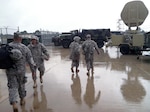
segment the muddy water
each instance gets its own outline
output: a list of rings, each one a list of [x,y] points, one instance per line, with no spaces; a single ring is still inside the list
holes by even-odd
[[[94,69],[94,77],[87,77],[86,72],[86,67],[83,54],[81,55],[80,68],[79,66],[80,71],[78,75],[76,74],[73,75],[70,70],[71,62],[69,59],[69,49],[64,49],[60,47],[56,47],[50,46],[48,48],[51,55],[50,60],[45,62],[46,70],[44,78],[44,83],[41,85],[38,78],[38,87],[35,89],[32,88],[33,84],[31,77],[31,73],[29,72],[27,73],[28,79],[28,83],[26,84],[27,94],[26,101],[26,105],[23,107],[21,107],[18,102],[18,105],[20,112],[150,112],[149,100],[150,98],[150,68],[149,70],[150,62],[150,58],[143,57],[139,60],[136,59],[137,56],[133,55],[123,56],[118,52],[117,48],[113,47],[106,48],[100,49],[101,54],[99,55],[95,54]],[[8,98],[7,81],[3,71],[0,71],[0,112],[11,112],[12,110],[11,106],[9,105]]]

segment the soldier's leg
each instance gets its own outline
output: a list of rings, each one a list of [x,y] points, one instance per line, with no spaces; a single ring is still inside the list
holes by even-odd
[[[90,70],[90,60],[88,60],[90,59],[86,60],[87,70],[87,76],[91,75],[90,74],[89,72]]]
[[[79,68],[79,59],[77,59],[76,62],[76,73],[80,72],[79,71],[78,66]]]
[[[72,60],[71,67],[71,72],[74,73],[73,66],[74,68],[74,62],[75,64],[74,60]]]
[[[36,79],[33,79],[34,83],[33,88],[36,88],[37,86],[37,84]]]
[[[41,64],[38,69],[40,73],[40,82],[43,83],[43,78],[42,78],[44,74],[45,70],[44,62],[42,63]]]
[[[25,103],[25,98],[26,94],[25,85],[26,82],[23,80],[25,80],[24,77],[25,79],[24,75],[26,74],[21,74],[18,76],[18,80],[19,88],[18,88],[20,100],[20,105],[24,105]],[[21,76],[22,76],[22,77],[21,78]]]
[[[37,78],[36,73],[34,74],[32,74],[32,78],[34,83],[33,86],[33,88],[36,88],[37,86],[36,80]],[[36,69],[37,69],[37,68],[36,67]]]
[[[93,61],[93,56],[92,56],[90,61],[90,65],[92,76],[94,74],[94,70]]]
[[[13,110],[17,112],[18,110],[16,103],[17,103],[18,92],[18,88],[17,77],[15,75],[11,74],[7,74],[8,84],[7,83],[9,94],[9,99],[11,106],[12,104]]]
[[[13,112],[19,112],[18,109],[17,104],[15,102],[13,105]]]

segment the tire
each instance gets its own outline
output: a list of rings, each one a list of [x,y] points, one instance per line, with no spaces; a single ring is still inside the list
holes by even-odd
[[[70,43],[71,42],[67,40],[63,40],[62,43],[63,48],[69,48]]]
[[[54,44],[55,46],[59,46],[59,42],[55,41]]]
[[[121,45],[120,46],[120,52],[124,55],[125,55],[129,54],[130,50],[130,48],[128,44],[123,44]]]
[[[97,43],[99,48],[102,48],[104,45],[104,43],[102,39],[101,41],[97,41],[99,42]]]

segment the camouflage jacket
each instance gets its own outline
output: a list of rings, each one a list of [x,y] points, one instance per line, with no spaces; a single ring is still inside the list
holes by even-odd
[[[93,54],[95,49],[96,49],[96,50],[99,54],[97,43],[95,41],[87,39],[87,40],[83,42],[82,46],[83,54],[88,54],[86,53],[90,54]]]
[[[35,72],[35,67],[34,69],[35,64],[33,60],[33,58],[31,52],[28,47],[21,43],[14,42],[10,42],[12,43],[9,43],[9,45],[16,49],[20,50],[22,54],[22,58],[15,62],[15,67],[14,68],[10,68],[6,70],[6,73],[9,74],[25,74],[26,70],[26,63],[27,61],[30,66],[31,71],[34,72]]]
[[[49,57],[49,54],[46,48],[42,43],[38,43],[35,45],[33,45],[32,43],[28,45],[28,47],[31,51],[33,58],[37,66],[38,66],[42,63],[43,63],[45,57]]]
[[[69,48],[70,46],[71,51],[70,55],[70,59],[74,59],[73,60],[81,58],[80,57],[80,44],[77,42],[73,41],[70,45]]]

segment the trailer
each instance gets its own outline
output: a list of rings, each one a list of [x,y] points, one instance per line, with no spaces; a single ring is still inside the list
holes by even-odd
[[[119,34],[112,34],[111,37],[111,45],[114,46],[118,46],[120,48],[120,52],[124,55],[131,54],[141,54],[141,51],[144,50],[144,47],[146,43],[146,32],[142,31],[139,26],[142,25],[148,15],[148,10],[145,5],[142,1],[132,1],[127,3],[126,3],[121,13],[121,18],[126,26],[128,26],[128,30],[125,31]]]

